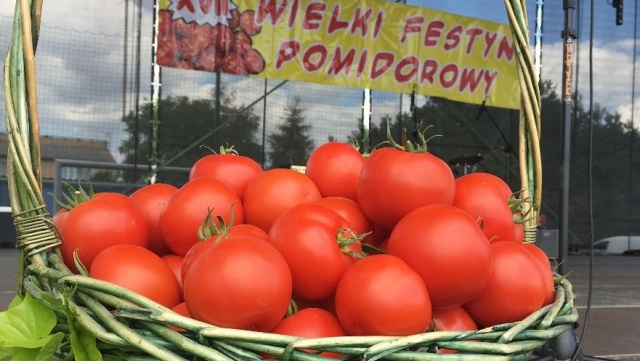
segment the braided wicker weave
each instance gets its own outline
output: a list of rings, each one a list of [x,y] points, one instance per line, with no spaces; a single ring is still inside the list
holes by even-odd
[[[374,336],[303,339],[289,336],[221,328],[183,317],[145,298],[114,285],[69,272],[61,260],[58,247],[61,242],[46,209],[41,189],[39,135],[34,58],[38,37],[42,0],[17,0],[12,40],[4,68],[4,81],[7,129],[10,141],[8,161],[9,189],[21,260],[18,283],[18,295],[30,297],[54,314],[56,321],[50,333],[58,336],[52,345],[58,357],[83,360],[112,359],[147,360],[252,360],[271,355],[285,360],[322,361],[324,356],[299,350],[331,350],[345,355],[345,359],[358,358],[365,360],[387,359],[392,360],[525,360],[549,340],[571,328],[577,319],[571,284],[561,277],[556,277],[556,301],[535,312],[520,322],[500,325],[474,332],[431,332],[403,337]],[[522,106],[520,122],[520,157],[523,198],[531,219],[527,227],[527,241],[535,238],[535,222],[541,198],[540,135],[540,96],[528,42],[528,30],[524,0],[504,0],[516,42],[519,76],[522,93]],[[439,347],[456,350],[457,354],[439,354],[434,351]],[[176,332],[166,324],[181,328],[185,332]]]

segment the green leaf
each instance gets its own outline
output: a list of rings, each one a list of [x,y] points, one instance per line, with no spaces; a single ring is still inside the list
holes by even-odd
[[[64,339],[64,333],[59,332],[50,336],[49,342],[41,348],[37,356],[33,361],[48,361],[52,360],[54,355],[60,347],[61,344]]]
[[[13,347],[24,348],[40,348],[47,344],[50,340],[49,336],[57,321],[56,315],[54,311],[34,299],[28,293],[22,301],[6,311],[0,313],[0,348],[9,348]]]
[[[74,322],[70,322],[70,342],[76,361],[91,361],[102,360],[102,356],[97,346],[96,340],[95,336]]]

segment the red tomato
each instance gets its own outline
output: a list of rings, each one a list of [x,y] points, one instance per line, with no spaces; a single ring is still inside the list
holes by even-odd
[[[332,337],[345,336],[345,333],[335,315],[328,311],[318,308],[307,308],[297,312],[292,315],[287,317],[280,322],[271,332],[277,334],[296,336],[307,338],[313,338]],[[321,352],[320,355],[331,358],[337,358],[343,355],[331,352]]]
[[[490,185],[499,192],[500,196],[505,200],[508,200],[512,197],[513,193],[511,189],[507,183],[502,179],[492,174],[483,172],[475,172],[477,173],[472,173],[459,177],[456,181],[458,187],[464,187],[467,182],[475,184],[480,183]]]
[[[346,333],[350,335],[392,335],[397,336],[408,335],[425,332],[431,322],[432,312],[428,291],[421,277],[399,258],[392,255],[382,254],[367,257],[357,262],[345,272],[336,290],[335,301],[336,314]]]
[[[514,241],[515,230],[514,229],[515,225],[511,209],[497,186],[478,177],[470,178],[465,175],[456,180],[455,196],[453,205],[464,210],[480,223],[483,232],[489,241]],[[468,175],[474,175],[474,173]]]
[[[378,224],[388,229],[392,229],[401,218],[411,211],[422,206],[433,204],[452,204],[455,192],[455,179],[452,171],[445,161],[429,153],[413,153],[401,151],[394,148],[382,148],[373,152],[366,160],[362,168],[358,184],[358,202],[366,216],[374,223]]]
[[[195,162],[190,171],[189,180],[201,177],[210,177],[221,181],[234,190],[242,200],[249,183],[259,174],[263,172],[261,166],[254,160],[248,157],[229,153],[225,154],[213,154],[205,156]]]
[[[524,232],[525,234],[524,225],[521,223],[514,223],[514,234],[513,241],[516,243],[522,243],[524,240]]]
[[[156,254],[145,248],[134,245],[123,244],[110,247],[97,254],[90,268],[90,277],[106,281],[125,288],[150,299],[166,307],[171,308],[181,302],[181,296],[179,284],[173,272],[165,262]]]
[[[354,236],[349,233],[342,235],[342,231],[350,226],[346,220],[328,207],[317,203],[305,203],[297,206],[284,213],[274,224],[269,233],[269,241],[282,254],[290,268],[293,280],[293,293],[296,298],[307,300],[321,300],[330,297],[334,292],[340,279],[349,266],[357,259],[349,253],[361,253],[360,243],[355,242],[346,247],[340,244],[339,236]]]
[[[149,232],[144,211],[127,196],[116,193],[96,193],[92,199],[79,204],[70,210],[62,210],[53,218],[53,222],[60,234],[63,241],[60,247],[64,262],[72,271],[77,272],[72,253],[77,250],[79,259],[84,266],[89,269],[96,255],[108,247],[119,244],[129,244],[148,247],[149,243]]]
[[[486,327],[498,324],[520,321],[541,307],[544,299],[545,287],[544,278],[536,259],[520,244],[509,242],[495,242],[490,244],[493,261],[491,276],[489,282],[483,291],[475,298],[464,305],[465,310],[473,317],[479,327]]]
[[[241,235],[246,236],[251,236],[257,238],[262,239],[266,241],[268,240],[268,235],[265,231],[258,227],[254,225],[248,224],[238,224],[234,225],[226,232],[229,237],[237,236]]]
[[[306,164],[306,174],[314,181],[323,197],[339,196],[348,198],[353,200],[357,200],[357,188],[360,171],[365,161],[365,157],[352,146],[345,143],[337,142],[328,142],[315,149],[311,154]]]
[[[261,229],[256,226],[245,224],[237,224],[239,225],[234,225],[227,230],[218,230],[223,233],[216,233],[209,237],[194,244],[184,256],[181,268],[181,276],[183,281],[195,259],[202,253],[213,246],[220,241],[228,239],[232,237],[241,236],[249,236],[267,241],[268,241],[268,235]]]
[[[180,289],[180,294],[183,295],[183,285],[181,272],[184,257],[172,254],[169,254],[161,257],[163,261],[167,264],[174,274],[178,282]]]
[[[333,210],[349,222],[351,230],[357,235],[362,235],[373,231],[373,224],[367,219],[358,203],[350,198],[336,196],[334,197],[325,197],[318,201],[318,203],[325,205]],[[363,242],[374,244],[376,243],[372,233],[363,239]]]
[[[214,223],[219,226],[216,216],[220,216],[226,224],[230,224],[232,212],[235,223],[243,223],[243,206],[236,192],[220,181],[212,178],[197,178],[183,185],[166,203],[160,215],[160,228],[167,245],[175,254],[184,256],[194,243],[199,241],[198,230],[203,224],[209,211],[212,210]]]
[[[482,292],[489,281],[491,274],[491,253],[488,241],[473,218],[461,209],[448,205],[431,205],[416,209],[403,218],[393,230],[388,241],[387,252],[401,258],[421,276],[427,286],[434,308],[448,308],[462,305]]]
[[[142,208],[146,215],[149,229],[150,239],[148,248],[155,253],[161,256],[171,253],[171,251],[166,244],[160,230],[160,214],[165,204],[170,196],[177,192],[178,188],[169,184],[155,183],[144,186],[132,193],[129,197]]]
[[[461,307],[457,305],[457,307],[446,309],[433,309],[433,321],[436,331],[474,331],[478,329],[472,317]],[[441,348],[437,350],[439,354],[457,353],[455,350]]]
[[[283,169],[279,168],[265,171],[250,183],[245,194],[244,202],[245,222],[259,227],[268,233],[272,225],[279,216],[291,208],[299,204],[316,201],[320,199],[321,195],[313,181],[306,175],[291,169]]]
[[[473,319],[464,309],[463,307],[458,306],[453,308],[443,309],[433,309],[433,321],[437,331],[470,331],[479,330]]]
[[[551,303],[555,300],[555,285],[552,267],[548,255],[540,248],[533,244],[525,243],[521,244],[533,255],[540,266],[543,276],[545,285],[544,288],[544,295],[543,306],[547,305]]]
[[[191,315],[190,315],[187,307],[185,302],[182,302],[172,308],[172,310],[180,315],[191,318]],[[170,328],[176,331],[180,332],[184,331],[183,329],[173,326],[169,325]]]
[[[184,280],[184,297],[190,313],[194,318],[217,326],[224,327],[268,332],[276,326],[284,317],[290,302],[292,287],[291,273],[282,255],[269,243],[259,239],[247,236],[237,236],[217,243],[207,251],[199,255],[192,265]]]

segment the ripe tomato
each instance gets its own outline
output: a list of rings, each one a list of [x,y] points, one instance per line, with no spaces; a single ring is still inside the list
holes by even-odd
[[[337,317],[347,334],[352,335],[390,335],[399,336],[420,333],[426,331],[431,321],[432,311],[428,291],[421,277],[399,258],[395,256],[386,254],[380,254],[367,257],[357,262],[345,272],[337,288],[335,298],[335,305]]]
[[[318,200],[322,197],[316,186],[310,178],[304,174],[291,169],[285,169],[279,168],[266,171],[257,176],[249,185],[245,194],[244,203],[244,207],[245,223],[256,225],[268,233],[272,225],[279,216],[294,206],[302,203],[313,202]]]
[[[541,249],[534,244],[526,243],[521,244],[534,256],[540,267],[544,280],[544,297],[543,306],[552,303],[555,299],[555,286],[553,272],[549,258],[547,254]]]
[[[290,302],[292,287],[291,273],[282,255],[269,243],[259,239],[247,236],[236,236],[217,243],[195,259],[184,280],[184,297],[190,313],[194,318],[217,326],[267,332],[274,328],[284,317]]]
[[[475,184],[476,183],[481,183],[489,185],[498,191],[502,199],[508,200],[512,197],[513,193],[511,189],[507,183],[501,178],[490,173],[480,172],[475,172],[459,177],[456,181],[458,187],[465,187],[467,182]]]
[[[307,338],[313,338],[332,337],[345,336],[345,333],[336,316],[330,312],[320,308],[305,308],[283,319],[271,332],[277,334],[296,336]],[[331,352],[321,352],[320,355],[330,358],[337,358],[343,355]]]
[[[363,211],[372,222],[391,230],[401,218],[411,211],[422,206],[433,204],[452,204],[455,192],[455,179],[452,171],[445,161],[429,153],[413,153],[401,151],[394,148],[381,148],[373,152],[366,160],[362,168],[358,184],[358,201]]]
[[[183,295],[183,285],[181,271],[182,273],[182,266],[184,257],[172,254],[168,254],[161,257],[162,260],[167,264],[174,274],[178,282],[180,289],[180,294]]]
[[[149,232],[144,211],[127,196],[116,193],[96,193],[92,199],[79,204],[70,210],[62,210],[52,219],[60,234],[63,241],[60,247],[64,262],[72,271],[78,272],[73,259],[73,254],[77,249],[79,259],[84,266],[89,269],[96,255],[108,247],[119,244],[129,244],[148,247],[149,243]]]
[[[247,236],[251,236],[257,238],[262,239],[266,241],[268,240],[268,235],[265,231],[258,227],[254,225],[243,223],[245,224],[239,224],[233,225],[230,229],[226,231],[227,236],[231,237],[240,235]]]
[[[508,241],[513,242],[515,234],[515,226],[512,212],[507,201],[500,192],[500,189],[492,183],[486,181],[479,177],[467,178],[468,174],[456,179],[455,195],[453,205],[464,210],[480,223],[483,232],[490,242],[497,241]],[[472,173],[468,175],[473,175],[476,173]]]
[[[491,253],[488,241],[473,218],[461,209],[448,205],[431,205],[416,209],[404,217],[393,230],[388,241],[387,252],[401,258],[422,277],[428,289],[434,308],[447,308],[459,306],[474,298],[485,288],[491,275]]]
[[[334,141],[326,143],[315,149],[311,154],[306,164],[306,174],[314,181],[323,197],[339,196],[348,198],[353,200],[357,200],[357,188],[360,171],[365,161],[364,156],[357,151],[353,146],[343,143]]]
[[[233,210],[234,223],[243,223],[243,206],[236,192],[220,181],[212,178],[203,177],[192,180],[181,187],[166,203],[160,215],[160,228],[167,245],[175,254],[184,256],[192,245],[199,241],[198,230],[203,224],[209,211],[212,210],[214,222],[219,225],[216,216],[222,217],[226,224],[230,224]]]
[[[181,302],[172,308],[172,310],[180,315],[191,318],[191,315],[190,315],[187,307],[185,302]],[[181,332],[185,330],[182,329],[171,325],[168,326],[175,331]]]
[[[333,210],[349,222],[351,230],[357,235],[361,235],[373,231],[373,224],[367,219],[358,203],[350,198],[335,196],[332,197],[325,197],[318,201],[318,203],[325,205]],[[368,243],[375,244],[374,235],[371,234],[363,239],[363,242]]]
[[[155,183],[144,186],[132,193],[129,197],[142,208],[146,215],[150,236],[148,249],[161,256],[171,253],[171,251],[166,244],[160,230],[160,214],[165,204],[170,196],[177,192],[178,188],[169,184],[159,183]]]
[[[473,318],[460,306],[446,309],[433,309],[433,321],[436,331],[474,331],[478,329]],[[457,353],[455,350],[441,348],[437,350],[439,354]]]
[[[498,324],[520,321],[541,307],[544,299],[545,285],[543,276],[539,265],[534,257],[520,244],[509,242],[495,242],[490,244],[491,252],[493,259],[493,266],[489,282],[483,291],[475,298],[464,305],[465,310],[473,317],[479,327],[486,327]]]
[[[296,298],[307,300],[320,300],[328,298],[334,293],[338,283],[343,274],[357,260],[351,253],[361,253],[360,244],[356,242],[347,246],[340,244],[340,236],[345,237],[354,236],[349,232],[342,234],[344,230],[350,226],[346,220],[328,207],[317,203],[305,203],[291,209],[278,218],[269,232],[269,241],[282,254],[290,268],[293,280],[293,293]]]
[[[433,309],[433,320],[436,331],[469,331],[478,330],[474,320],[461,306],[445,309]]]
[[[201,177],[210,177],[221,181],[234,190],[242,200],[248,185],[257,175],[263,172],[261,166],[254,160],[248,157],[230,153],[223,153],[219,154],[212,154],[204,156],[195,162],[190,171],[189,180]]]
[[[179,284],[173,272],[165,262],[156,254],[145,248],[134,245],[123,244],[110,247],[99,253],[95,258],[90,269],[90,277],[106,281],[123,287],[148,298],[166,307],[171,308],[181,302],[181,296]]]

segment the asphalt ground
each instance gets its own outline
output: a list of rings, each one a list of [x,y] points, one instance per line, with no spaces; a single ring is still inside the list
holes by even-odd
[[[591,264],[589,256],[569,256],[566,266],[567,277],[573,286],[576,297],[575,301],[580,317],[576,331],[576,336],[582,336],[582,330],[586,324],[586,331],[582,340],[582,351],[587,356],[615,360],[635,361],[640,359],[640,256],[595,256]],[[0,310],[5,310],[15,293],[18,265],[18,250],[6,246],[0,249]],[[589,292],[591,282],[591,297]],[[590,307],[586,308],[590,300]]]

